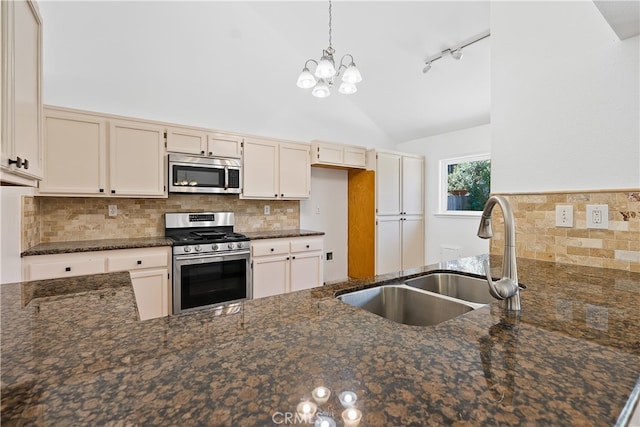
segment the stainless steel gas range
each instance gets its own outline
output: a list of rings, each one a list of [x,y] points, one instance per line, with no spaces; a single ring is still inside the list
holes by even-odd
[[[234,222],[234,214],[230,212],[202,212],[198,213],[165,213],[165,236],[173,240],[173,282],[172,286],[173,298],[173,315],[205,307],[222,306],[228,305],[252,298],[249,237],[233,232]]]

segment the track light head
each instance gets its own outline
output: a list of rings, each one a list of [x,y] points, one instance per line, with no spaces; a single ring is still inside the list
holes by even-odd
[[[431,61],[428,62],[427,61],[425,66],[426,67],[424,67],[422,72],[425,73],[426,73],[432,68],[431,63]]]
[[[456,49],[458,50],[452,51],[450,52],[453,59],[459,60],[461,59],[463,54],[462,53],[461,48]]]

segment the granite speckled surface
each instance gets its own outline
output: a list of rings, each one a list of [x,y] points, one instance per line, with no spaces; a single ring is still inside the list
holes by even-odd
[[[335,300],[334,293],[389,282],[431,271],[454,270],[476,275],[480,270],[480,258],[469,258],[367,280],[360,280],[240,303],[236,313],[223,315],[212,309],[140,322],[126,273],[77,278],[60,294],[35,290],[47,283],[1,285],[2,319],[2,425],[181,425],[260,426],[279,425],[316,386],[325,385],[333,391],[332,398],[320,408],[340,419],[341,408],[336,396],[342,390],[355,390],[363,426],[481,425],[614,425],[640,374],[640,274],[519,259],[519,276],[528,289],[521,292],[523,309],[518,320],[503,313],[499,301],[433,327],[403,326]],[[499,259],[492,257],[493,274],[499,273]]]
[[[95,251],[125,249],[165,246],[172,246],[172,241],[164,237],[143,237],[139,238],[129,238],[107,239],[59,242],[41,243],[22,252],[20,256],[44,255]]]
[[[326,233],[319,231],[308,230],[302,229],[287,229],[285,230],[261,231],[242,233],[247,235],[251,240],[269,239],[276,238],[290,238],[294,237],[317,236],[321,236]]]

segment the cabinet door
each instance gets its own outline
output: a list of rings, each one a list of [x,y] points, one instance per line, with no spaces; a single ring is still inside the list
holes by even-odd
[[[291,259],[291,280],[290,291],[296,291],[321,286],[323,285],[323,275],[322,252],[305,252],[301,253],[292,254]]]
[[[403,270],[420,267],[425,264],[424,255],[424,230],[423,217],[419,216],[420,217],[407,217],[402,220],[402,268]]]
[[[243,187],[242,196],[248,198],[261,198],[272,199],[278,197],[277,167],[278,159],[278,144],[275,142],[250,139],[245,139],[244,143],[243,158]]]
[[[43,175],[42,112],[42,22],[35,2],[19,0],[19,1],[2,2],[2,87],[2,152],[1,167],[16,175],[30,178],[41,179]],[[9,159],[16,160],[20,157],[20,164],[9,165]]]
[[[224,134],[222,133],[207,134],[207,154],[217,156],[237,158],[241,156],[241,148],[242,138],[238,136]]]
[[[279,197],[287,199],[305,199],[310,197],[310,150],[309,145],[280,143],[280,150],[279,173],[279,186],[280,192]]]
[[[317,159],[320,163],[325,164],[343,165],[343,151],[342,146],[331,144],[323,143],[316,146],[317,154]]]
[[[45,175],[40,184],[40,193],[100,194],[106,192],[106,120],[93,116],[55,111],[56,110],[45,110],[45,128],[46,154]]]
[[[167,151],[171,152],[202,155],[200,154],[205,154],[207,142],[207,136],[204,132],[195,130],[180,128],[167,128]]]
[[[383,217],[377,219],[376,232],[376,274],[383,274],[398,271],[402,269],[401,219],[398,217]]]
[[[252,264],[253,272],[252,270],[253,299],[286,293],[288,289],[289,265],[289,256],[280,256],[278,257],[258,257],[253,259]]]
[[[376,211],[378,215],[400,215],[401,209],[400,175],[401,167],[401,156],[396,154],[378,152],[377,154],[376,169]]]
[[[366,168],[366,149],[357,147],[353,147],[346,146],[344,149],[344,165],[352,167],[361,168]]]
[[[408,157],[402,156],[402,212],[407,215],[422,215],[424,203],[424,161],[422,158]]]
[[[164,129],[158,126],[141,124],[136,122],[114,121],[110,125],[110,193],[115,195],[136,196],[160,196],[165,195],[164,174]]]
[[[168,269],[157,269],[155,270],[144,270],[132,272],[130,274],[139,314],[140,320],[144,320],[166,316],[169,314],[169,300]]]

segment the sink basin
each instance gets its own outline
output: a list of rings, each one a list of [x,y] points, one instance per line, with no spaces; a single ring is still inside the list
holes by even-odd
[[[466,301],[479,304],[487,304],[497,300],[490,295],[486,279],[473,277],[452,273],[434,273],[403,281],[408,286]]]
[[[353,306],[358,307],[385,318],[402,324],[420,326],[435,325],[473,310],[475,305],[432,294],[404,285],[388,285],[351,292],[337,297],[342,301]]]

